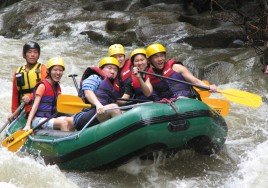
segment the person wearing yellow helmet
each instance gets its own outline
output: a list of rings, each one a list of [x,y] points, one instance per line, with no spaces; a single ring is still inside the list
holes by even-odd
[[[26,61],[26,64],[18,68],[17,69],[13,76],[12,85],[12,93],[11,112],[14,113],[19,106],[22,102],[26,103],[25,107],[26,115],[27,116],[30,111],[31,107],[32,106],[28,103],[30,102],[32,97],[32,93],[36,84],[42,79],[46,78],[46,69],[45,65],[38,63],[38,60],[40,56],[40,47],[38,43],[33,41],[28,41],[30,42],[25,43],[23,47],[22,53],[23,57]],[[17,117],[18,115],[19,114],[11,114],[8,116],[8,120],[10,121]]]
[[[39,82],[36,87],[34,94],[34,99],[33,104],[26,123],[24,130],[28,130],[32,128],[30,126],[34,127],[38,126],[42,122],[49,119],[46,123],[42,125],[42,129],[59,129],[62,131],[69,131],[68,123],[63,115],[63,117],[52,118],[56,111],[56,103],[58,95],[61,94],[61,88],[59,84],[65,69],[64,60],[60,57],[55,57],[50,59],[49,59],[46,65],[47,67],[47,77]]]
[[[153,66],[147,71],[150,73],[155,73],[165,77],[169,77],[175,79],[189,82],[198,85],[207,86],[204,82],[197,78],[184,66],[179,62],[178,62],[173,59],[167,60],[166,57],[166,48],[162,44],[157,43],[149,45],[146,49],[146,52],[149,63]],[[185,97],[196,98],[196,94],[193,90],[191,85],[172,81],[167,79],[161,79],[155,76],[149,76],[151,82],[153,86],[154,93],[156,93],[155,100],[160,100],[163,98],[172,98]],[[209,85],[211,91],[216,91],[216,85]]]
[[[49,59],[49,60],[46,65],[48,75],[50,73],[53,66],[58,65],[56,66],[61,66],[63,68],[63,72],[65,69],[65,65],[63,60],[62,57],[56,57]]]
[[[124,66],[125,62],[125,50],[123,46],[124,45],[118,44],[115,44],[111,45],[108,49],[108,53],[110,57],[113,57],[117,59],[120,64],[120,66],[118,67],[122,68]]]
[[[148,61],[146,57],[146,50],[143,48],[137,48],[132,51],[130,55],[130,59],[133,67],[132,68],[132,75],[130,79],[129,78],[127,84],[126,88],[131,88],[134,98],[139,100],[140,101],[153,99],[149,96],[151,96],[153,89],[148,76],[144,74],[139,74],[139,70],[143,71],[147,71],[149,67],[148,65]],[[124,99],[128,99],[132,96],[127,93],[126,93],[121,97]]]
[[[119,69],[118,77],[120,86],[120,93],[123,94],[125,93],[125,86],[127,81],[131,76],[131,67],[132,65],[130,60],[126,58],[125,51],[125,49],[123,45],[121,44],[112,44],[108,49],[108,55],[117,59],[120,64]]]
[[[98,67],[95,66],[87,68],[82,77],[80,84],[79,96],[87,103],[89,103],[95,106],[94,108],[87,109],[71,117],[66,118],[70,126],[74,129],[81,130],[93,116],[97,113],[97,118],[93,119],[90,125],[92,126],[94,125],[121,114],[121,110],[110,110],[106,112],[107,109],[115,108],[118,107],[116,103],[116,99],[120,96],[119,90],[120,90],[118,83],[117,75],[119,70],[119,63],[117,59],[113,57],[105,57],[100,60]]]

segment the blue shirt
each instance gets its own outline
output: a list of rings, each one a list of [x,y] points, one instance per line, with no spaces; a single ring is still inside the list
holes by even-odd
[[[94,92],[99,86],[102,80],[102,77],[101,77],[96,74],[94,74],[85,79],[82,83],[82,89],[83,91],[88,90],[90,90]]]

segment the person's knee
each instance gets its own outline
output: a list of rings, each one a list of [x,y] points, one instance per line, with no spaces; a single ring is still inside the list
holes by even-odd
[[[60,129],[62,131],[69,131],[68,122],[66,119],[67,118],[56,118],[54,121],[54,126],[56,129]]]
[[[114,103],[107,105],[108,109],[111,109],[118,108],[118,105]]]
[[[73,117],[67,117],[63,119],[62,126],[65,131],[74,131],[75,129],[75,128],[73,124]]]
[[[69,123],[65,120],[62,120],[61,123],[60,128],[61,126],[61,131],[69,131],[68,124]]]
[[[112,116],[110,117],[114,117],[117,116],[121,114],[121,110],[119,109],[116,109],[109,111],[109,114]]]

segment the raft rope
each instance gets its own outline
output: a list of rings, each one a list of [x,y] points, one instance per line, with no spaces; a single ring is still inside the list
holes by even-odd
[[[158,103],[162,103],[169,104],[173,110],[174,110],[176,114],[179,114],[178,108],[175,106],[174,101],[179,100],[175,98],[166,99],[168,98],[164,98],[159,101],[158,102]]]

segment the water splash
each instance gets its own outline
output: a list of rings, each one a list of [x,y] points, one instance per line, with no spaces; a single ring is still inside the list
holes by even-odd
[[[8,185],[12,186],[33,188],[38,187],[51,187],[60,188],[64,187],[68,188],[79,187],[68,179],[66,177],[59,169],[56,165],[47,165],[43,164],[42,160],[36,160],[30,156],[26,156],[21,153],[12,153],[3,148],[0,148],[0,181],[8,183]]]
[[[227,182],[225,186],[229,188],[237,187],[254,188],[266,188],[268,184],[268,141],[267,141],[263,143],[259,145],[258,145],[256,149],[251,151],[248,151],[246,157],[243,158],[241,163],[238,165],[239,169],[236,174],[231,177],[231,181]]]

